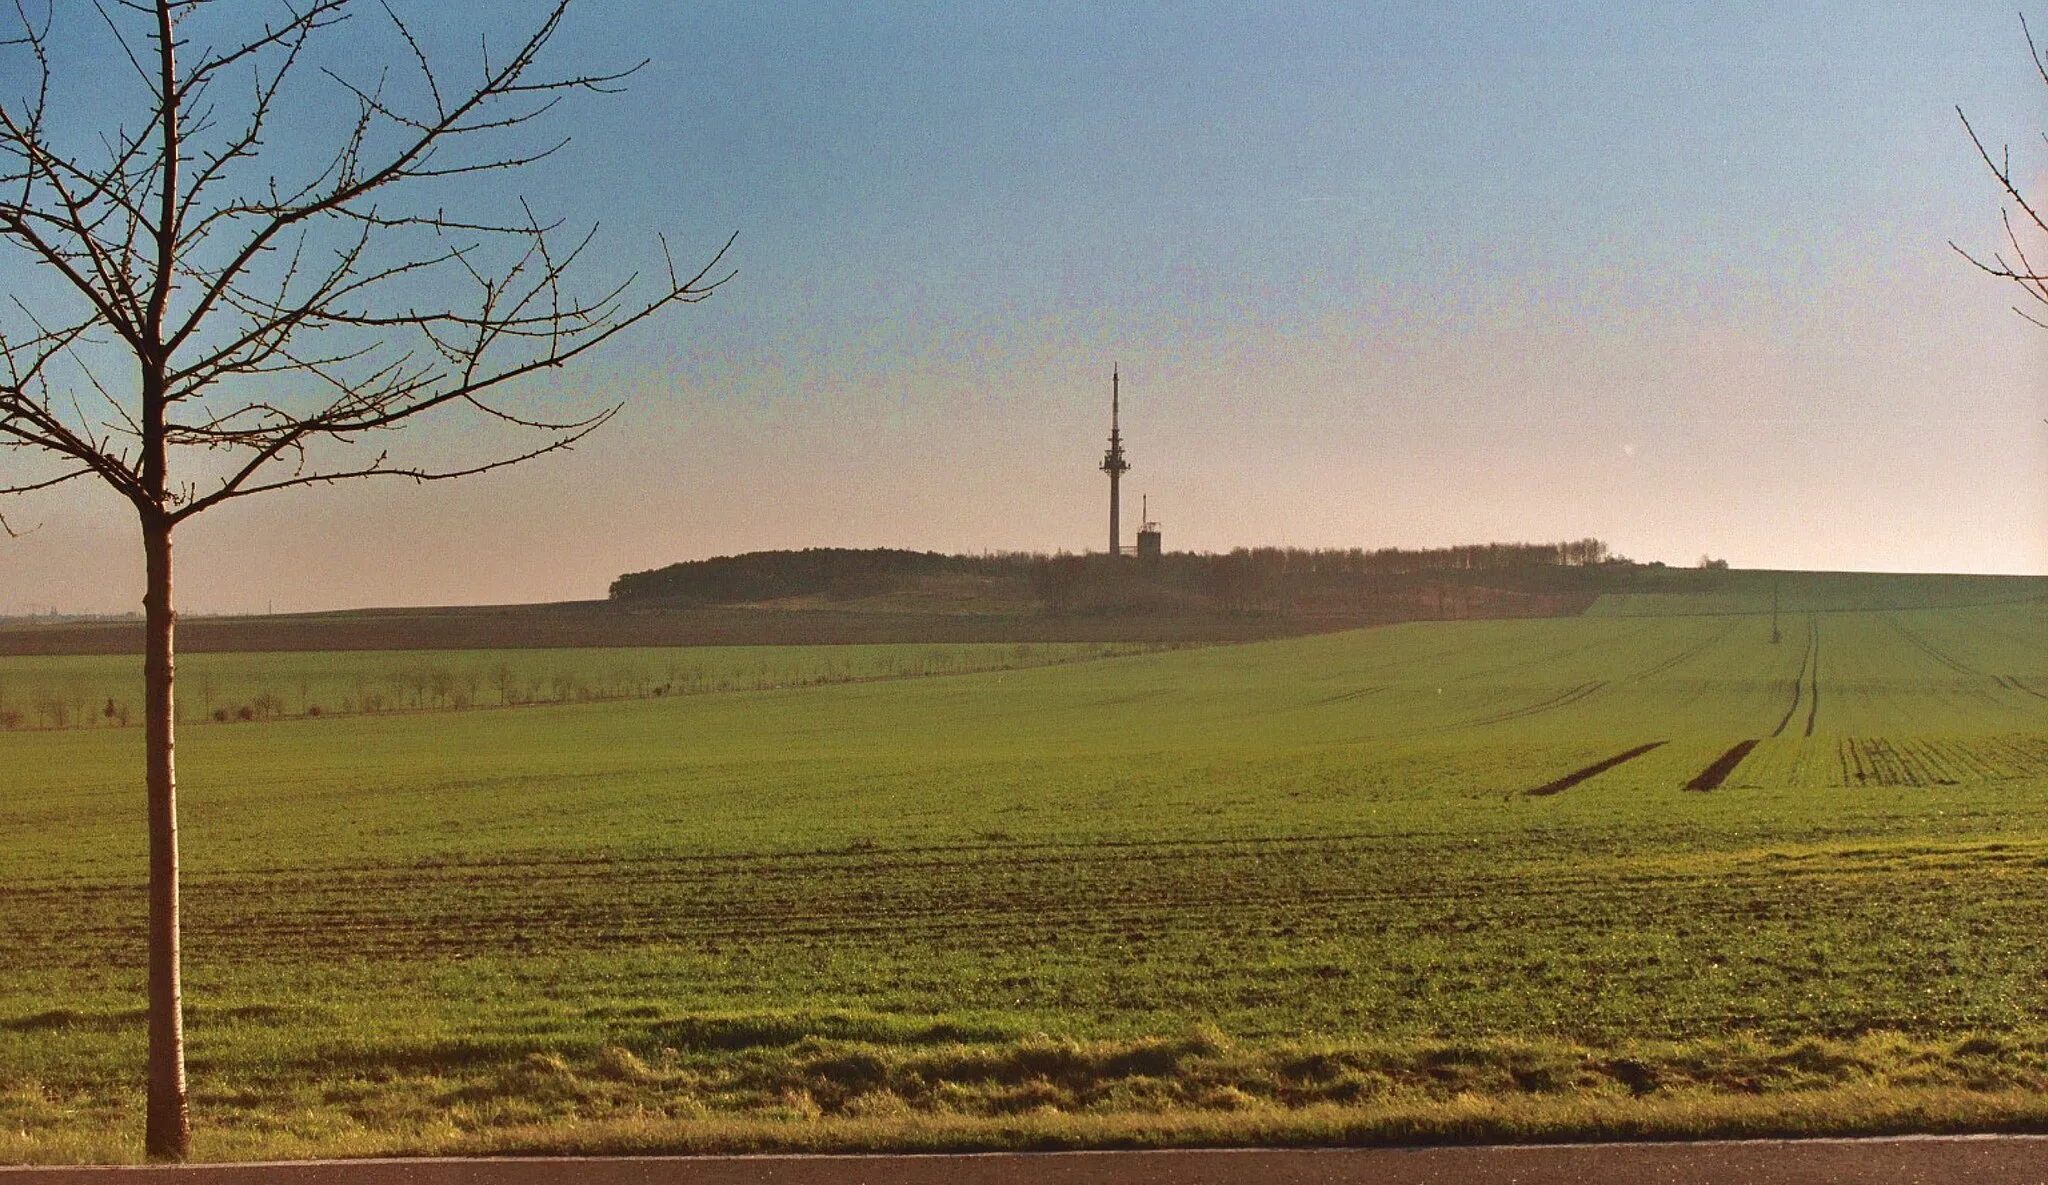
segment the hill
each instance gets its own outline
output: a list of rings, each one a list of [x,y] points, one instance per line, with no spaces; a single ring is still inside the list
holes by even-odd
[[[1421,601],[1449,587],[1535,595],[1579,594],[1604,585],[1587,573],[1635,566],[1609,559],[1605,544],[1591,539],[1554,544],[1494,543],[1431,549],[1352,549],[1242,548],[1226,553],[1170,553],[1155,557],[1014,553],[955,555],[888,549],[819,548],[720,556],[622,576],[610,587],[610,601],[623,605],[790,604],[998,611],[1033,609],[1054,615],[1261,612],[1328,614],[1368,612],[1386,602]]]
[[[1785,612],[1923,608],[2007,602],[2043,596],[2048,583],[2033,577],[1683,569],[1607,559],[1595,540],[1576,544],[1492,545],[1424,550],[1335,551],[1265,548],[1218,554],[1170,553],[1153,563],[1095,555],[954,556],[882,549],[747,553],[621,576],[607,600],[518,605],[399,608],[253,616],[187,617],[180,622],[180,650],[191,653],[789,645],[1255,641],[1410,621],[1536,618],[1579,615],[1768,612],[1775,591]],[[0,621],[0,656],[139,654],[143,648],[139,619]]]
[[[1565,557],[1585,553],[1585,544],[1493,545],[1420,551],[1315,551],[1263,548],[1218,555],[1170,554],[1153,564],[1101,556],[955,556],[887,549],[823,549],[756,553],[689,562],[618,578],[607,601],[362,610],[261,616],[187,617],[180,624],[180,648],[188,653],[1004,642],[1024,643],[1249,641],[1420,619],[1543,617],[1581,613],[1621,578],[1625,565],[1571,566]],[[133,654],[143,649],[140,620],[0,622],[0,655]]]

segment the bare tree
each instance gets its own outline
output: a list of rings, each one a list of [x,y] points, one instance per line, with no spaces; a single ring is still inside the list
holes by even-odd
[[[1994,154],[1959,105],[1957,112],[1970,141],[2004,193],[2001,213],[2003,228],[2004,246],[1985,259],[1951,242],[1950,246],[1980,270],[2017,286],[2025,296],[2022,303],[2014,308],[2019,315],[2041,328],[2048,328],[2048,274],[2031,257],[2025,240],[2034,239],[2037,254],[2048,247],[2048,214],[2039,195],[2031,197],[2015,176],[2009,146],[2003,146]],[[2035,72],[2043,84],[2048,86],[2048,56],[2039,48],[2023,15],[2020,23]]]
[[[530,142],[537,120],[575,92],[611,92],[633,71],[548,73],[542,59],[569,6],[561,0],[507,53],[483,47],[475,65],[451,70],[393,9],[352,0],[95,0],[58,39],[58,0],[14,0],[0,39],[0,73],[17,91],[0,95],[0,234],[12,295],[0,311],[0,445],[16,462],[0,493],[21,494],[84,478],[102,481],[132,504],[140,524],[146,576],[146,769],[149,839],[149,1071],[146,1146],[151,1157],[181,1159],[190,1152],[180,997],[178,856],[174,764],[173,532],[190,518],[239,498],[355,479],[441,480],[484,472],[571,447],[613,417],[617,404],[564,416],[532,411],[516,380],[553,370],[671,306],[702,300],[724,281],[722,248],[703,269],[678,272],[664,244],[653,276],[581,280],[595,228],[573,234],[509,197],[498,213],[476,212],[489,179],[544,159],[567,141]],[[384,443],[394,431],[431,415],[460,415],[489,429],[486,453],[443,465],[395,458]],[[61,99],[81,75],[55,59],[90,35],[105,38],[92,66],[95,100],[126,94],[131,121],[88,130],[87,113]],[[393,62],[351,73],[380,36]]]

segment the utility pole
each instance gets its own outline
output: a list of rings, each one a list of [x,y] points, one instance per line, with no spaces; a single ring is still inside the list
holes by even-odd
[[[1121,555],[1120,538],[1120,478],[1130,467],[1124,456],[1119,427],[1119,370],[1113,366],[1112,381],[1112,428],[1105,458],[1100,467],[1110,478],[1109,525],[1109,554],[1113,557]]]

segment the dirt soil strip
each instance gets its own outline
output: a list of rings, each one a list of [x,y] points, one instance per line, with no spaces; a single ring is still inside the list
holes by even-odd
[[[1351,1149],[1250,1149],[930,1155],[557,1158],[328,1161],[179,1167],[0,1168],[0,1181],[10,1185],[497,1185],[965,1185],[1549,1185],[1608,1185],[1622,1181],[1662,1185],[1818,1185],[1851,1182],[2035,1185],[2048,1179],[2048,1136],[2020,1135],[1413,1148]]]
[[[1684,790],[1700,792],[1710,791],[1719,787],[1741,762],[1759,743],[1755,738],[1737,743],[1684,786]]]
[[[1526,796],[1534,797],[1555,795],[1609,770],[1652,751],[1669,742],[1660,740],[1641,745],[1566,775],[1542,786],[1526,791]]]

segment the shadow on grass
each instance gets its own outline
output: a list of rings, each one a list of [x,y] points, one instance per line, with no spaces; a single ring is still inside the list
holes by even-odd
[[[1018,1034],[995,1026],[958,1023],[947,1020],[915,1022],[884,1016],[836,1014],[755,1014],[691,1016],[662,1021],[647,1027],[646,1043],[694,1052],[732,1052],[764,1048],[785,1048],[816,1040],[917,1047],[1001,1042],[1015,1039]]]
[[[146,1011],[142,1009],[123,1010],[114,1012],[85,1012],[68,1008],[59,1008],[22,1017],[0,1019],[0,1031],[23,1033],[36,1033],[75,1029],[97,1031],[112,1031],[134,1025],[142,1025],[146,1020]]]

